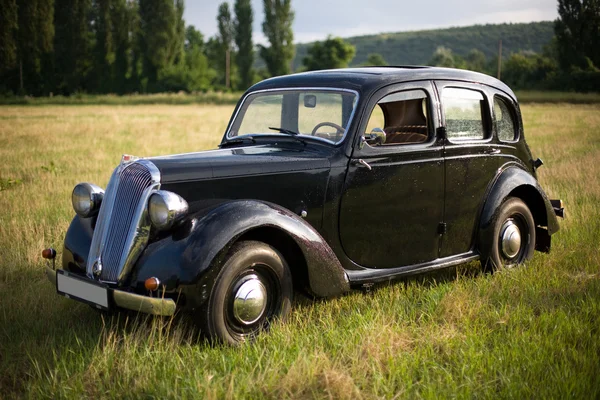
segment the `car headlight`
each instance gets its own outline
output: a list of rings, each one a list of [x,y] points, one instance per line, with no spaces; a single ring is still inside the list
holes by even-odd
[[[72,204],[75,211],[80,217],[87,218],[93,216],[99,211],[104,194],[104,190],[96,185],[88,183],[79,183],[74,187],[72,194]]]
[[[149,197],[149,215],[152,225],[159,230],[165,230],[171,228],[174,224],[182,219],[187,214],[188,208],[188,203],[180,196],[172,192],[162,190],[158,190]]]

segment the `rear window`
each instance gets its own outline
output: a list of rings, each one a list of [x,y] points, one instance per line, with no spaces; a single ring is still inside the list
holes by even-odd
[[[496,96],[494,99],[494,105],[495,125],[497,134],[500,141],[505,141],[509,142],[517,139],[517,131],[514,116],[514,112],[511,111],[512,107],[503,99]]]

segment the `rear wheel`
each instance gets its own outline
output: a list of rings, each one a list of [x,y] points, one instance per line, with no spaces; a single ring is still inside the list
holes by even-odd
[[[287,263],[278,251],[265,243],[254,241],[244,241],[234,244],[220,272],[212,285],[207,302],[196,318],[202,330],[209,338],[232,344],[236,344],[252,338],[262,331],[267,329],[276,318],[283,318],[289,313],[293,292],[292,278]]]
[[[489,237],[484,238],[483,245],[484,246],[483,253],[489,255],[480,261],[485,270],[490,271],[504,267],[512,267],[523,263],[532,257],[535,249],[535,223],[532,215],[526,204],[521,200],[517,198],[508,198],[500,207],[493,224],[493,228],[490,230]]]

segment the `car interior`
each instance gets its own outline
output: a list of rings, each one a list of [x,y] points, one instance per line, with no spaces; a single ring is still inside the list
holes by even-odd
[[[367,143],[372,146],[382,145],[384,146],[401,144],[422,143],[427,141],[428,135],[427,101],[425,95],[422,91],[411,91],[391,94],[385,97],[378,102],[373,111],[368,126],[371,127],[371,131],[365,135]]]

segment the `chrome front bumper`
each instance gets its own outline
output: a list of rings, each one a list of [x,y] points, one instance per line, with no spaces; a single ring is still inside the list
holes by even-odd
[[[175,313],[176,305],[175,301],[171,299],[161,298],[154,298],[123,291],[116,289],[108,289],[111,294],[115,305],[122,308],[153,315],[170,316]],[[56,286],[56,276],[57,272],[50,267],[46,267],[46,276],[53,285]]]

